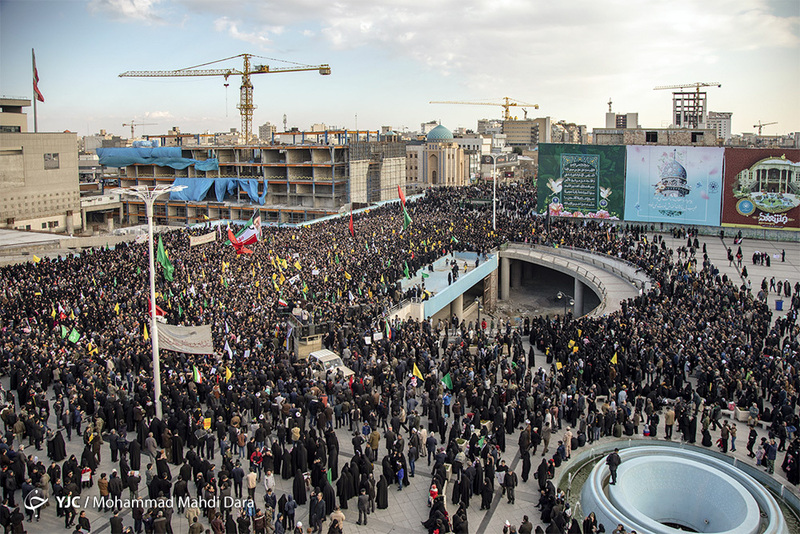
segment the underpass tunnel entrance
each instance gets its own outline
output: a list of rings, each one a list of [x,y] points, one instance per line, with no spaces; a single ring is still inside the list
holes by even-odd
[[[562,315],[566,312],[581,317],[601,304],[601,299],[591,288],[570,275],[550,268],[520,260],[502,258],[501,261],[508,261],[508,295],[498,302],[498,309],[503,315],[514,316]],[[504,270],[501,265],[500,284],[503,285]]]

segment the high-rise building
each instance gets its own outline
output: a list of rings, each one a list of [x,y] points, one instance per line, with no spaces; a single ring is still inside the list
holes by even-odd
[[[638,119],[638,113],[624,113],[606,112],[606,123],[605,128],[632,129],[639,128]]]
[[[276,133],[277,127],[268,122],[260,126],[258,130],[259,134],[259,139],[262,141],[266,141],[268,142],[272,140],[272,136]]]
[[[552,129],[550,116],[544,118],[503,121],[503,132],[506,136],[506,141],[509,146],[534,146],[540,143],[551,142],[552,138]]]
[[[707,128],[716,130],[717,135],[717,139],[720,139],[727,143],[731,140],[731,122],[732,112],[718,112],[708,111]]]

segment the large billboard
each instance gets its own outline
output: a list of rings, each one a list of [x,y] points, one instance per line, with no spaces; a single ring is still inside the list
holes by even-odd
[[[664,146],[644,146],[632,145],[627,147],[626,185],[625,190],[625,219],[630,221],[671,223],[692,225],[719,226],[721,209],[723,148],[708,147]]]
[[[725,171],[722,226],[754,227],[776,229],[800,230],[800,150],[730,148],[725,150]]]
[[[547,208],[553,216],[600,218],[623,220],[624,200],[624,172],[625,148],[621,146],[602,146],[548,143],[539,145],[538,176],[538,213],[545,213]]]

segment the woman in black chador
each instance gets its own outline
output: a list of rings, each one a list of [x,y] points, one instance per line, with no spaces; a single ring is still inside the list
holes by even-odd
[[[306,487],[303,474],[298,468],[295,473],[293,484],[293,496],[295,501],[300,505],[306,504],[307,500]]]

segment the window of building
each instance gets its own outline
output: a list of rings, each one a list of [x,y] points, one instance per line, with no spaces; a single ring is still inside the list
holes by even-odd
[[[47,223],[43,223],[45,222],[41,223],[41,225],[42,229],[46,229],[47,227]]]
[[[691,142],[694,143],[702,143],[704,134],[703,132],[692,132],[691,135]]]
[[[59,153],[44,153],[44,169],[47,170],[60,169],[59,162]]]
[[[644,140],[648,143],[657,143],[658,141],[658,132],[652,131],[648,131],[645,133],[646,139]]]

